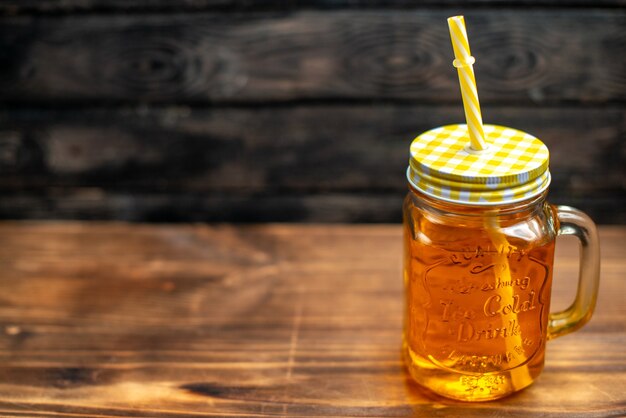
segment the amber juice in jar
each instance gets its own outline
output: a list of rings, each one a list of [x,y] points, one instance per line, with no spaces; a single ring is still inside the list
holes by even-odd
[[[599,248],[595,225],[585,214],[571,207],[551,205],[545,201],[550,179],[548,149],[540,140],[527,133],[503,126],[483,125],[487,148],[479,151],[468,148],[468,126],[456,124],[432,129],[418,136],[411,144],[407,176],[409,192],[404,203],[405,252],[404,269],[405,296],[404,359],[409,372],[416,382],[440,395],[464,401],[482,401],[501,398],[534,383],[543,368],[546,341],[576,330],[589,320],[595,306],[599,277]],[[581,242],[580,273],[576,298],[570,307],[562,312],[549,313],[555,240],[557,235],[575,235]]]
[[[525,132],[503,126],[483,124],[473,70],[474,59],[471,55],[463,16],[452,16],[448,20],[467,124],[445,125],[422,133],[411,142],[407,178],[410,190],[404,204],[405,251],[404,274],[406,302],[403,351],[408,370],[417,383],[441,395],[460,400],[477,401],[497,399],[529,386],[542,371],[546,341],[576,330],[589,320],[595,306],[599,280],[599,247],[595,224],[583,212],[570,207],[548,205],[546,195],[551,179],[549,168],[549,150],[541,140]],[[581,260],[577,295],[571,306],[562,312],[549,313],[553,260],[556,235],[575,235],[581,242]]]
[[[454,204],[431,199],[412,188],[404,203],[405,253],[404,274],[406,302],[404,341],[404,354],[410,373],[417,382],[445,396],[466,400],[487,400],[503,396],[530,385],[542,370],[548,319],[555,237],[555,219],[552,207],[545,202],[545,193],[528,201],[492,209]],[[497,235],[488,231],[497,226]]]

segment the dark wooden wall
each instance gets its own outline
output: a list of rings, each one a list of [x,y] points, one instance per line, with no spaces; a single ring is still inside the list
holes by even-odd
[[[466,16],[485,122],[511,126],[535,134],[551,148],[552,202],[578,206],[603,223],[626,223],[624,177],[626,149],[626,1],[527,1],[295,0],[5,0],[0,3],[0,218],[46,218],[119,219],[138,221],[314,221],[383,222],[399,220],[410,140],[425,129],[464,120],[445,17],[461,13]]]

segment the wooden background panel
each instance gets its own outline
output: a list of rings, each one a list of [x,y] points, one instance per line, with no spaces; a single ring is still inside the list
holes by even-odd
[[[47,103],[186,102],[198,103],[303,100],[411,99],[431,103],[457,103],[459,99],[458,81],[451,63],[453,58],[445,19],[451,10],[425,9],[415,10],[352,10],[230,14],[114,14],[53,17],[4,17],[0,26],[0,95],[5,102]],[[620,53],[625,47],[626,12],[619,10],[546,9],[542,10],[477,10],[467,14],[473,54],[477,57],[476,72],[482,103],[536,103],[625,101],[626,97],[626,56]]]
[[[0,228],[0,290],[0,415],[5,416],[209,416],[213,415],[258,416],[431,416],[594,417],[617,416],[625,414],[626,308],[620,301],[623,291],[624,229],[601,228],[603,274],[596,314],[582,330],[548,343],[545,371],[533,386],[515,396],[491,403],[463,404],[433,396],[411,383],[400,362],[402,312],[401,231],[399,226],[306,226],[280,225],[245,227],[219,226],[154,226],[113,223],[1,223]],[[555,271],[554,306],[568,306],[578,268],[578,248],[574,240],[557,242],[559,265]]]
[[[173,190],[204,191],[351,191],[399,191],[407,189],[403,174],[408,164],[408,147],[413,138],[430,127],[462,121],[462,108],[455,106],[291,106],[260,109],[218,108],[204,110],[183,108],[64,111],[16,111],[0,113],[1,132],[0,153],[4,158],[0,186],[6,190],[47,186],[100,186],[108,189],[164,191]],[[531,132],[545,142],[550,149],[555,188],[563,195],[603,194],[617,190],[621,185],[623,170],[619,156],[624,146],[625,127],[621,126],[626,112],[619,107],[597,109],[500,107],[486,106],[483,113],[490,121]]]
[[[405,170],[408,163],[408,145],[417,134],[431,127],[462,120],[462,109],[458,106],[387,106],[300,105],[256,109],[234,108],[190,109],[186,108],[107,109],[74,111],[23,110],[0,113],[0,155],[3,169],[0,186],[6,195],[0,207],[4,213],[38,217],[46,211],[65,218],[79,214],[82,205],[85,217],[100,216],[127,219],[161,219],[170,207],[172,221],[184,219],[185,212],[193,220],[294,220],[366,220],[379,221],[399,221],[400,200],[406,190]],[[618,222],[623,220],[621,206],[615,202],[623,203],[624,110],[617,106],[599,109],[502,107],[486,106],[483,113],[490,121],[531,132],[543,140],[551,150],[552,187],[551,200],[558,203],[575,204],[597,216],[599,222]]]
[[[73,187],[15,194],[4,194],[0,202],[0,217],[6,219],[83,219],[87,220],[114,219],[138,222],[276,222],[395,223],[401,222],[401,206],[405,192],[391,193],[291,193],[287,194],[221,193],[174,193],[114,192],[91,188],[77,188]],[[548,199],[556,204],[565,204],[582,209],[598,223],[626,223],[623,195],[612,195],[604,197],[554,198],[551,194]]]
[[[316,1],[276,2],[158,0],[54,2],[44,0],[0,3],[0,193],[0,218],[62,218],[170,221],[285,221],[398,222],[401,201],[406,189],[404,178],[409,141],[419,133],[439,125],[464,120],[445,18],[460,11],[453,0],[433,8],[415,1],[370,2]],[[600,222],[626,222],[624,183],[626,70],[625,40],[626,14],[617,0],[591,4],[577,1],[564,3],[538,0],[529,2],[479,1],[465,4],[485,121],[512,126],[535,134],[550,147],[553,178],[551,201],[579,206]]]
[[[588,8],[609,7],[618,7],[626,5],[625,0],[598,0],[591,2],[587,0],[436,0],[292,0],[288,2],[276,0],[115,0],[5,0],[0,3],[0,13],[11,15],[22,13],[40,13],[44,14],[55,13],[93,12],[160,11],[197,11],[208,10],[233,11],[274,9],[285,10],[305,8],[325,9],[348,8],[415,8],[432,6],[463,7],[483,6],[516,7],[584,7]]]

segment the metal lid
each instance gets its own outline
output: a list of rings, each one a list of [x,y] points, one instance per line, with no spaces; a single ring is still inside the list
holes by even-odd
[[[511,128],[488,124],[484,125],[485,138],[488,145],[487,149],[480,151],[473,150],[469,147],[470,141],[466,124],[456,124],[439,127],[423,133],[412,142],[410,149],[410,163],[407,173],[408,180],[415,188],[432,197],[451,202],[472,205],[493,205],[521,201],[537,195],[544,191],[550,183],[549,162],[549,153],[547,147],[537,138],[527,133]]]

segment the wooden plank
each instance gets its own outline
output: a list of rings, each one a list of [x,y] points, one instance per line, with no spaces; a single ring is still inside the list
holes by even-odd
[[[0,204],[0,216],[4,218],[57,218],[149,220],[156,221],[253,221],[394,222],[399,220],[400,200],[407,188],[403,173],[406,164],[408,143],[420,131],[463,118],[457,106],[439,108],[391,106],[373,107],[318,106],[289,108],[188,110],[184,108],[68,111],[56,112],[10,112],[1,114],[0,149],[4,172],[0,179],[0,188],[6,193]],[[575,205],[588,212],[601,223],[624,223],[622,131],[623,112],[619,109],[564,109],[488,108],[484,112],[493,122],[516,127],[533,133],[545,141],[551,149],[553,181],[551,200],[556,203]]]
[[[204,192],[215,191],[278,192],[283,191],[401,191],[406,189],[404,172],[408,163],[408,148],[412,139],[425,130],[441,125],[463,121],[462,106],[344,106],[320,105],[259,108],[229,108],[191,109],[183,107],[155,108],[94,109],[62,111],[13,110],[0,112],[0,150],[4,172],[0,179],[0,187],[7,191],[67,186],[96,187],[112,190],[176,191]],[[530,132],[545,142],[551,152],[551,165],[554,187],[573,197],[608,194],[622,188],[625,109],[620,107],[594,108],[538,108],[485,106],[484,120]]]
[[[405,172],[410,141],[423,130],[464,119],[461,106],[321,106],[191,109],[185,108],[95,109],[64,111],[5,111],[0,113],[0,156],[2,163],[0,217],[116,218],[132,220],[290,221],[398,221],[399,200],[406,190]],[[623,222],[624,110],[620,107],[594,108],[537,108],[485,106],[485,120],[529,131],[543,140],[551,150],[552,201],[579,205],[603,222]]]
[[[108,103],[131,102],[188,103],[229,103],[307,100],[415,100],[421,103],[459,103],[458,79],[451,63],[453,58],[445,19],[451,11],[438,9],[416,10],[351,10],[232,14],[211,13],[90,15],[55,17],[4,17],[0,26],[0,49],[7,64],[0,67],[0,96],[5,103]],[[480,10],[468,16],[473,52],[477,59],[476,72],[482,103],[540,104],[565,102],[588,103],[626,100],[626,56],[616,52],[623,49],[626,14],[623,10],[581,10],[577,9],[535,10]]]
[[[287,2],[276,0],[257,0],[253,2],[248,0],[65,0],[61,2],[54,0],[4,0],[0,5],[0,12],[8,15],[32,13],[46,14],[55,13],[100,12],[125,12],[208,11],[290,10],[309,8],[326,10],[344,8],[415,8],[436,6],[441,7],[541,7],[585,7],[589,8],[610,7],[618,7],[626,4],[625,0],[565,0],[561,1],[549,0],[426,0],[294,0]]]
[[[96,219],[123,220],[137,222],[344,222],[400,222],[403,192],[358,194],[354,193],[257,194],[233,193],[181,193],[109,192],[91,188],[68,188],[33,193],[5,194],[0,201],[0,219]],[[615,201],[600,200],[590,214],[596,215],[606,223],[620,223],[620,212],[615,207]]]
[[[273,194],[217,193],[169,193],[123,192],[104,191],[96,188],[83,188],[71,187],[10,195],[5,193],[0,201],[0,219],[39,219],[122,220],[136,222],[233,222],[241,223],[262,222],[384,223],[401,221],[401,206],[405,191],[380,193],[297,193]],[[626,224],[626,202],[622,193],[606,197],[574,198],[551,192],[548,199],[551,203],[578,207],[599,223],[606,224]]]
[[[4,222],[0,224],[0,258],[3,268],[0,285],[3,290],[0,310],[0,415],[9,417],[32,416],[129,416],[133,417],[270,416],[424,416],[598,417],[626,415],[626,308],[621,301],[626,290],[623,278],[626,231],[624,227],[601,228],[603,268],[599,300],[594,318],[580,331],[548,343],[546,367],[540,379],[530,388],[510,398],[483,404],[462,404],[435,397],[410,382],[399,360],[402,302],[400,226],[166,226],[130,225],[119,223],[28,223]],[[574,240],[558,241],[553,305],[567,306],[578,266],[578,249]]]

